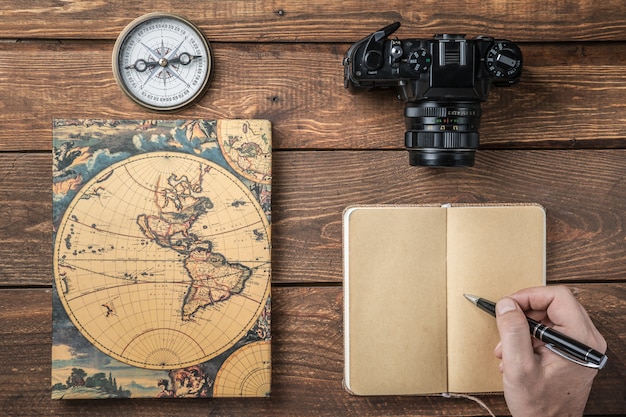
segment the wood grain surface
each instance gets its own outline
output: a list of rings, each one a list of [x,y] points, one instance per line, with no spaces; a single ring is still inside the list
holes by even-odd
[[[438,397],[352,397],[342,389],[343,367],[341,213],[352,204],[540,203],[547,212],[547,277],[549,284],[564,284],[573,289],[608,342],[608,363],[595,380],[585,415],[626,415],[626,235],[626,8],[621,0],[492,0],[354,1],[163,0],[124,2],[104,0],[0,0],[0,385],[0,416],[164,416],[187,415],[218,416],[264,415],[285,416],[479,416],[487,413],[472,401]],[[270,399],[55,401],[50,400],[52,247],[51,135],[53,118],[141,119],[262,118],[273,122],[274,150],[272,218],[273,254],[273,393]],[[507,38],[519,44],[525,57],[521,83],[507,88],[493,88],[483,110],[475,167],[467,169],[427,169],[410,167],[404,145],[403,104],[392,90],[352,94],[343,87],[343,55],[352,43],[395,20],[403,23],[396,35],[401,38],[428,38],[437,33],[460,33]],[[149,113],[131,102],[116,85],[111,68],[111,55],[117,34],[135,18],[152,11],[175,12],[193,21],[203,30],[215,50],[216,73],[208,92],[196,105],[174,114]],[[497,415],[509,415],[502,395],[479,396]]]
[[[49,401],[50,365],[51,291],[44,289],[0,290],[0,322],[4,323],[0,331],[0,347],[4,361],[0,361],[0,374],[5,382],[0,402],[0,408],[6,416],[64,415],[110,416],[119,414],[142,417],[184,415],[220,416],[234,415],[341,416],[347,415],[370,416],[390,415],[401,416],[426,415],[430,416],[485,415],[485,410],[469,400],[443,398],[439,396],[417,397],[351,397],[342,387],[343,369],[342,318],[342,292],[340,287],[274,288],[272,323],[273,393],[271,399],[159,400],[97,400]],[[626,284],[584,284],[571,287],[593,317],[596,325],[603,334],[623,331],[623,323],[626,319]],[[608,347],[609,364],[597,377],[595,386],[603,389],[593,389],[587,407],[587,413],[619,413],[623,411],[619,401],[622,396],[626,349],[622,333],[622,344],[613,338]],[[498,415],[508,413],[501,395],[480,395],[481,399]]]
[[[623,281],[626,261],[626,179],[623,174],[626,150],[539,150],[477,151],[476,166],[470,169],[426,170],[408,166],[407,151],[281,151],[274,154],[273,221],[273,283],[340,283],[342,279],[341,230],[342,211],[351,204],[519,203],[539,203],[545,207],[547,214],[547,277],[549,282],[584,282]],[[0,237],[0,285],[51,285],[52,256],[51,189],[47,180],[33,180],[51,178],[51,155],[36,153],[0,153],[0,172],[4,173],[0,195],[0,210],[3,214]]]
[[[139,119],[150,118],[196,118],[208,116],[219,118],[268,118],[274,122],[274,149],[402,149],[404,145],[404,103],[397,99],[395,90],[351,93],[343,87],[342,58],[349,44],[214,44],[216,73],[208,92],[197,105],[176,114],[159,115],[146,112],[129,100],[117,86],[113,77],[111,58],[113,42],[98,43],[69,41],[0,43],[0,89],[5,94],[0,106],[0,125],[12,128],[0,130],[0,150],[13,151],[50,150],[51,120],[56,117],[65,118]],[[484,103],[480,131],[482,148],[550,149],[611,148],[626,148],[626,73],[622,70],[626,62],[626,44],[578,43],[563,45],[521,44],[525,60],[522,82],[511,87],[492,88],[489,99]]]
[[[1,34],[6,38],[83,39],[114,39],[124,26],[136,17],[149,11],[169,11],[194,19],[210,39],[264,42],[352,42],[394,21],[403,22],[402,31],[397,35],[425,37],[438,33],[465,33],[473,35],[489,33],[495,36],[507,36],[521,41],[626,40],[626,11],[621,0],[548,0],[540,2],[528,0],[513,1],[497,0],[466,1],[454,0],[443,2],[436,0],[423,0],[418,3],[399,0],[380,2],[352,0],[333,2],[326,0],[277,2],[225,0],[213,1],[191,0],[183,2],[172,0],[157,0],[149,2],[133,2],[29,0],[22,0],[18,3],[4,1],[0,7],[0,13],[3,17]]]

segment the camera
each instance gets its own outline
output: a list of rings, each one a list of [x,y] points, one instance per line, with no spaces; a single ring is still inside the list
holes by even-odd
[[[509,41],[482,36],[469,40],[458,34],[441,34],[429,39],[388,39],[401,25],[397,22],[375,32],[352,45],[346,53],[343,62],[345,87],[353,90],[367,90],[381,88],[398,88],[399,98],[405,101],[404,115],[406,124],[405,145],[409,153],[409,165],[435,167],[468,167],[474,165],[475,152],[479,144],[479,128],[481,113],[481,103],[487,99],[490,86],[509,86],[519,81],[522,69],[522,54],[518,46]]]

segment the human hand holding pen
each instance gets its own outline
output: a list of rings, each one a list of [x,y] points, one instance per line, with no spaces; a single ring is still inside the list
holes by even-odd
[[[495,350],[495,356],[502,360],[499,370],[503,373],[504,393],[508,407],[514,417],[537,416],[581,416],[583,412],[597,370],[583,367],[557,356],[545,347],[542,342],[530,337],[526,315],[576,339],[601,352],[606,352],[606,342],[591,321],[584,309],[572,295],[569,289],[561,286],[555,287],[550,286],[524,289],[500,300],[496,305],[496,318],[501,340]]]

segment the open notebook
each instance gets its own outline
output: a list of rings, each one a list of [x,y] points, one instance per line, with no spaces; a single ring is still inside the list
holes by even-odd
[[[493,350],[499,339],[495,320],[465,300],[463,293],[473,294],[496,301],[503,296],[525,287],[545,285],[545,211],[538,205],[463,206],[359,206],[347,208],[344,214],[344,270],[345,388],[355,395],[406,395],[449,392],[502,392],[501,377]]]

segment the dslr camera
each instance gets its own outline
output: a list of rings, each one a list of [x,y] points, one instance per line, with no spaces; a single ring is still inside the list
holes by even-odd
[[[352,45],[347,52],[343,61],[344,71],[344,86],[353,90],[366,90],[378,88],[398,88],[399,98],[405,101],[405,120],[406,124],[405,145],[409,153],[409,165],[435,167],[468,167],[474,165],[475,152],[479,144],[480,103],[487,99],[490,85],[508,86],[519,81],[522,69],[522,54],[519,48],[511,41],[481,36],[471,40],[465,39],[465,35],[449,34],[436,35],[431,39],[388,39],[401,25],[396,22],[377,31]]]

